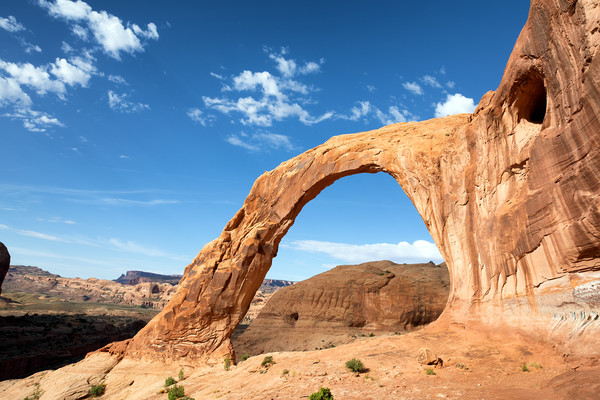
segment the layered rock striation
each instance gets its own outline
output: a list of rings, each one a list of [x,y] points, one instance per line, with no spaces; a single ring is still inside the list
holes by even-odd
[[[233,343],[236,353],[253,355],[276,351],[312,350],[347,343],[361,336],[384,333],[400,333],[417,329],[437,319],[446,305],[450,287],[448,270],[445,265],[423,264],[400,265],[387,260],[353,265],[339,266],[306,280],[281,289],[274,294],[249,326]]]
[[[135,358],[174,360],[184,357],[197,362],[220,362],[225,355],[234,355],[229,337],[243,316],[277,253],[279,243],[306,204],[334,181],[353,174],[385,172],[392,176],[411,199],[448,265],[451,287],[448,305],[441,319],[466,324],[512,324],[540,334],[555,333],[561,341],[578,334],[580,343],[597,340],[598,318],[597,288],[600,277],[600,70],[600,9],[596,0],[532,0],[527,23],[520,34],[497,90],[484,95],[473,115],[464,114],[415,123],[394,124],[374,131],[333,137],[325,143],[286,162],[257,179],[243,205],[216,239],[206,245],[186,269],[177,293],[163,311],[130,341],[113,346],[111,350]]]

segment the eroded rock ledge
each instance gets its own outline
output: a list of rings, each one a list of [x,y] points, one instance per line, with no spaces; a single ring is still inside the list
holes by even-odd
[[[395,178],[414,204],[445,259],[450,272],[451,290],[448,304],[441,320],[464,323],[513,324],[530,332],[555,333],[562,339],[578,333],[578,341],[593,340],[598,328],[598,287],[600,280],[600,108],[599,77],[600,11],[596,0],[532,0],[529,18],[517,41],[498,90],[486,94],[473,115],[459,115],[416,123],[395,124],[374,131],[339,136],[286,162],[258,178],[243,205],[217,239],[207,244],[185,270],[180,289],[163,311],[130,342],[115,344],[111,350],[135,358],[174,360],[186,357],[189,362],[220,362],[227,353],[233,355],[229,337],[244,314],[277,253],[279,243],[304,206],[335,180],[354,174],[385,172]]]

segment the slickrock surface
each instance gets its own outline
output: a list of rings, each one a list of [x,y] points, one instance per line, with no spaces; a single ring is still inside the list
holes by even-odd
[[[362,336],[400,333],[416,329],[433,321],[441,314],[447,302],[449,290],[449,275],[446,267],[429,264],[399,265],[389,261],[378,261],[355,265],[340,266],[278,291],[270,299],[250,325],[239,337],[232,340],[237,355],[255,355],[268,352],[310,350],[330,347],[351,342]]]
[[[600,8],[596,0],[532,0],[529,18],[517,41],[498,90],[485,94],[473,115],[459,115],[415,123],[394,124],[374,131],[333,137],[325,143],[286,162],[257,179],[243,205],[217,238],[206,245],[186,269],[178,292],[158,316],[129,342],[114,345],[112,351],[134,358],[220,363],[225,354],[235,357],[229,337],[246,312],[276,253],[280,242],[306,203],[335,181],[352,174],[384,172],[394,177],[415,205],[448,265],[451,283],[449,302],[441,320],[464,323],[513,324],[545,337],[554,333],[556,342],[586,348],[598,342],[599,306],[595,298],[584,295],[600,281],[600,118]]]
[[[8,251],[8,250],[4,244],[0,242],[0,296],[2,292],[2,285],[5,278],[7,272],[10,266],[10,255]]]

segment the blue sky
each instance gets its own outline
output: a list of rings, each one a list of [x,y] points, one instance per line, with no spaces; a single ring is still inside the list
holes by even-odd
[[[114,279],[126,270],[139,269],[162,273],[181,273],[205,243],[217,237],[226,223],[241,206],[255,179],[263,172],[337,134],[358,132],[397,122],[428,119],[449,114],[472,111],[484,93],[497,87],[514,42],[527,18],[528,2],[435,1],[426,3],[387,1],[219,2],[4,0],[0,6],[0,119],[1,154],[0,197],[0,239],[10,250],[13,264],[37,265],[60,275]],[[392,178],[383,174],[344,177],[306,206],[284,239],[268,278],[302,280],[333,266],[389,258],[397,262],[442,261],[417,211]]]

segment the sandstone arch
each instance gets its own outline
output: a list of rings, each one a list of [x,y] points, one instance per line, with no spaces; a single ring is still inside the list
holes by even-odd
[[[324,188],[341,177],[359,173],[387,172],[395,178],[410,197],[447,262],[452,283],[448,305],[442,317],[443,321],[477,322],[487,324],[513,324],[534,333],[555,332],[560,339],[575,333],[591,340],[598,327],[598,291],[600,279],[600,72],[600,8],[595,0],[532,0],[529,18],[517,41],[498,90],[485,94],[473,115],[460,115],[416,123],[398,124],[368,132],[339,136],[286,162],[257,179],[241,210],[235,215],[218,238],[206,245],[187,268],[179,291],[164,310],[131,341],[111,348],[130,356],[220,363],[225,354],[232,354],[229,336],[244,314],[277,251],[278,245],[303,206]]]

